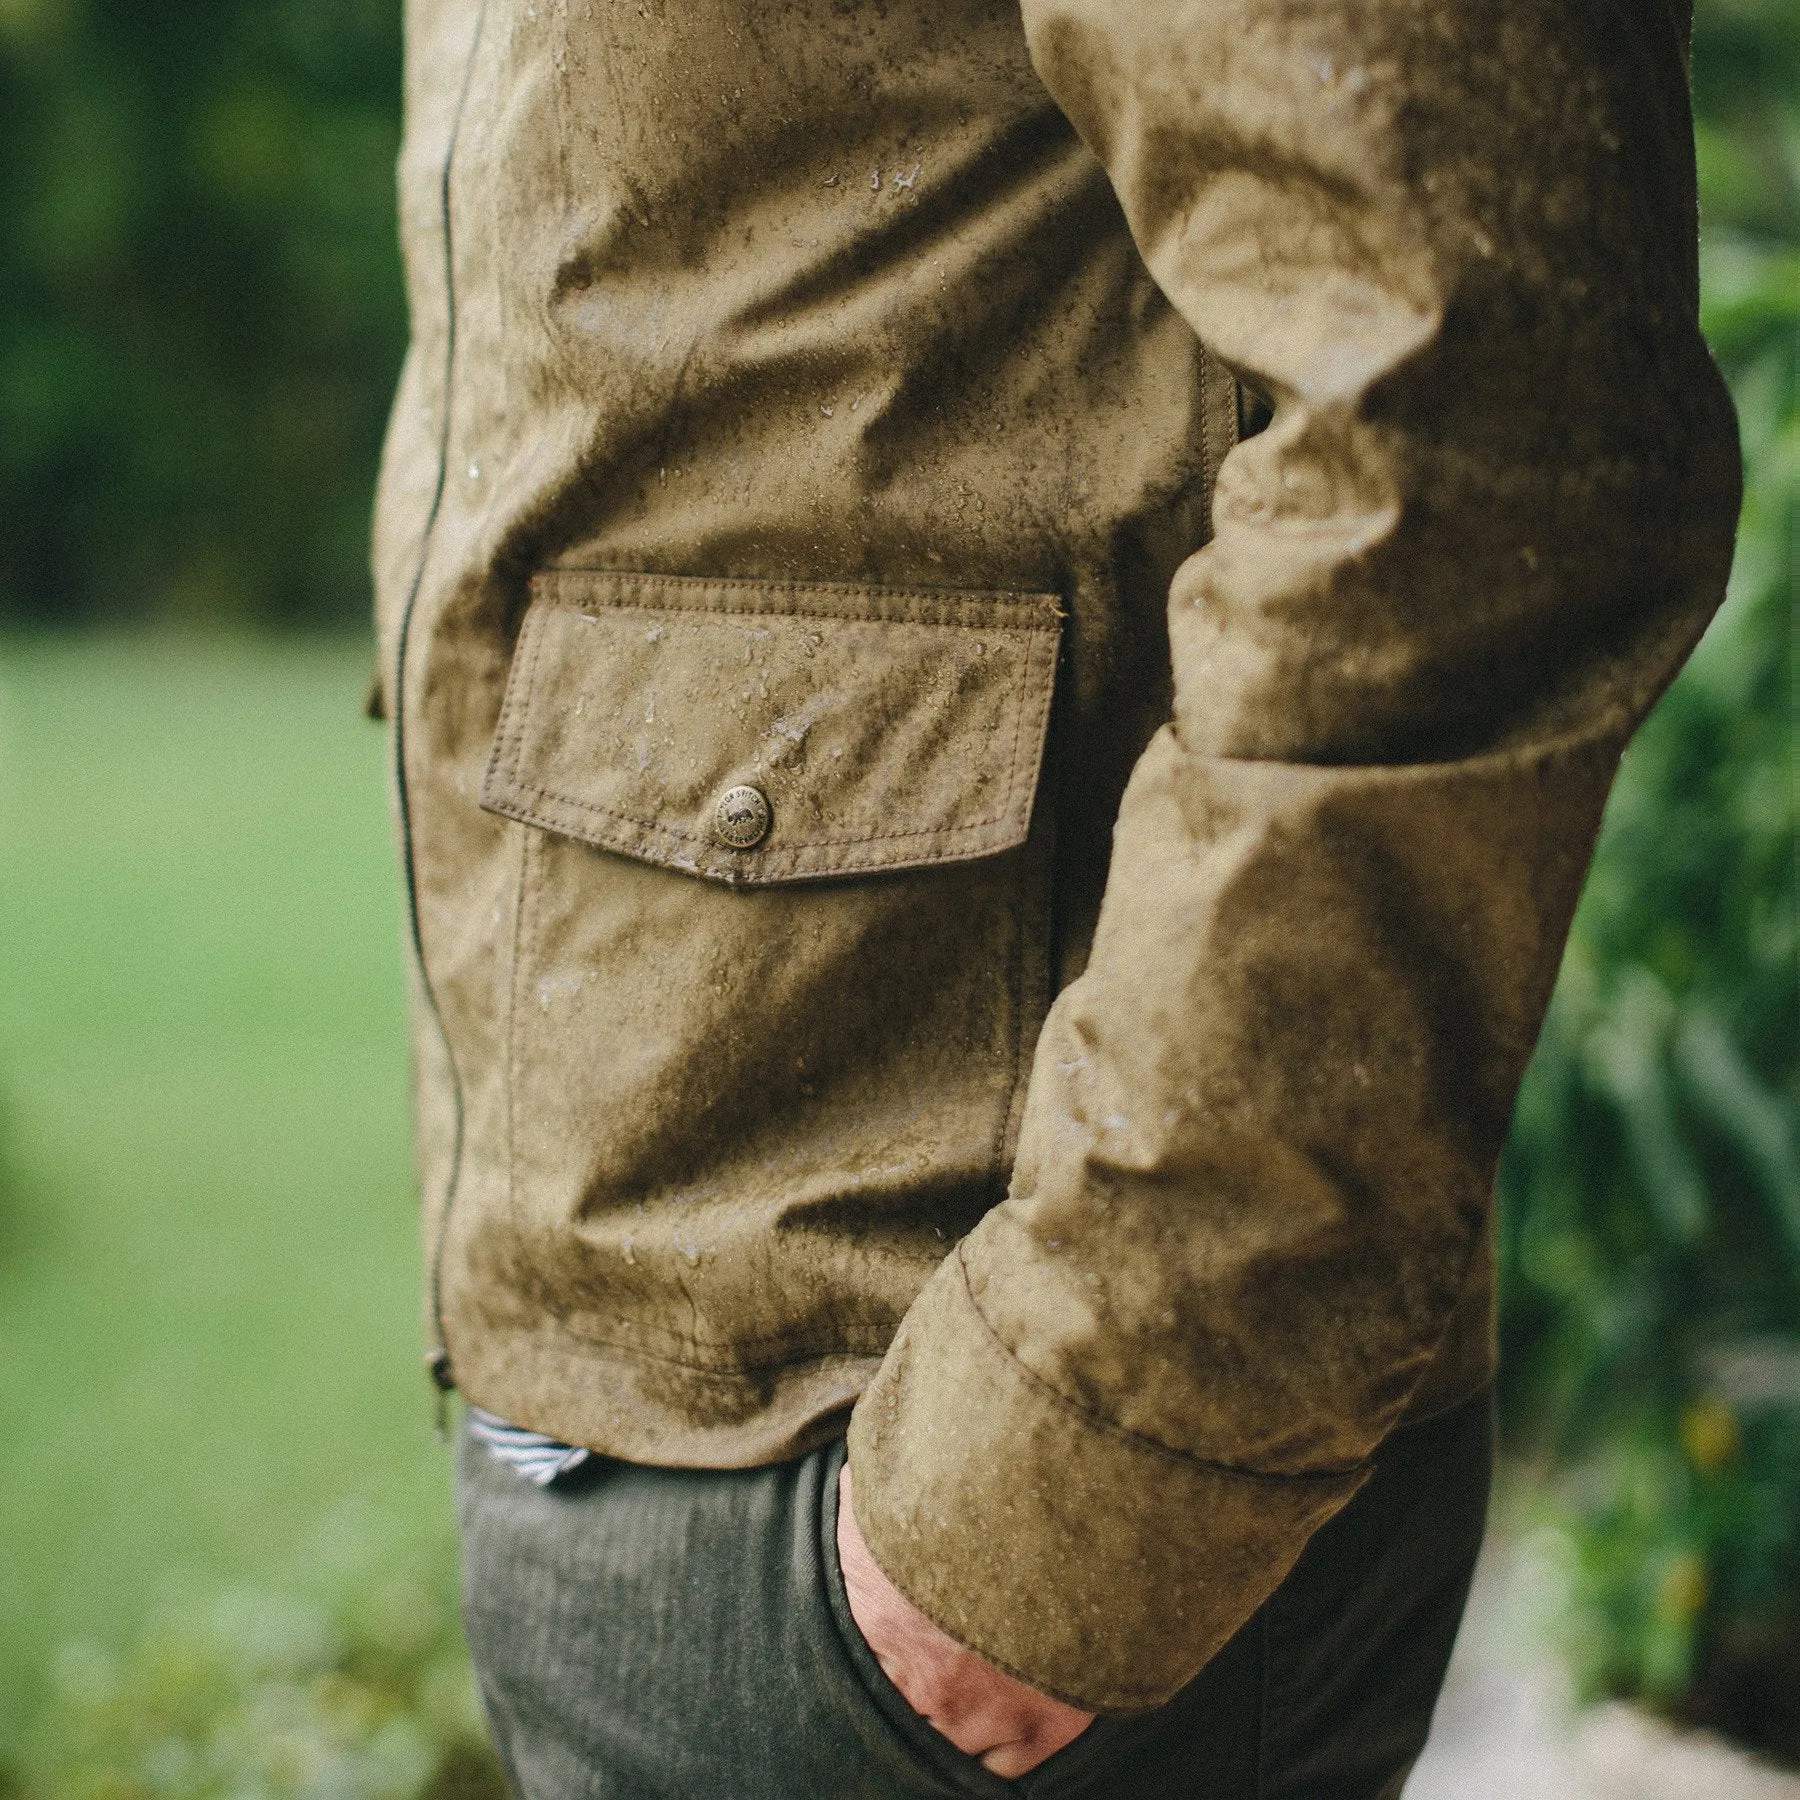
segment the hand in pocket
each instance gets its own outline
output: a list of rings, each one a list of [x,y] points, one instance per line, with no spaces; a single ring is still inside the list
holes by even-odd
[[[994,1774],[1009,1779],[1025,1775],[1080,1735],[1095,1716],[1052,1698],[998,1670],[953,1639],[908,1601],[878,1566],[863,1539],[851,1505],[852,1474],[846,1464],[839,1477],[837,1547],[852,1617],[887,1677],[914,1710],[957,1747]]]

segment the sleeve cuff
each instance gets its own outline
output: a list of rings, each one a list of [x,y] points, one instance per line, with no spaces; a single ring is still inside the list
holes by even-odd
[[[913,1304],[873,1385],[853,1413],[849,1436],[857,1521],[879,1565],[916,1606],[981,1658],[1045,1693],[1093,1712],[1130,1712],[1162,1705],[1190,1681],[1284,1579],[1312,1534],[1356,1492],[1367,1470],[1273,1477],[1205,1461],[1123,1430],[1080,1409],[1016,1359],[988,1326],[969,1291],[960,1255],[951,1255]]]

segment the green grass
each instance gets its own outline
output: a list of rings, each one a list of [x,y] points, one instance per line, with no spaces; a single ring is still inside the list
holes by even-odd
[[[418,1351],[414,1190],[409,1166],[400,912],[388,831],[383,734],[359,716],[369,654],[360,643],[128,639],[0,640],[0,1475],[0,1759],[11,1753],[43,1696],[52,1655],[72,1639],[119,1643],[172,1587],[237,1579],[290,1555],[325,1510],[354,1495],[435,1534],[447,1513],[445,1454],[435,1445]]]

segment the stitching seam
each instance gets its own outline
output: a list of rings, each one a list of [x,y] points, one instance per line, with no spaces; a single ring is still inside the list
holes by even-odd
[[[1180,1450],[1097,1415],[1065,1395],[1015,1355],[982,1312],[969,1285],[967,1263],[960,1243],[955,1254],[968,1303],[983,1331],[1008,1364],[1027,1383],[1094,1432],[1119,1440],[1133,1449],[1208,1474],[1273,1486],[1339,1486],[1371,1467],[1371,1458],[1334,1469],[1291,1473],[1257,1470]]]
[[[684,613],[694,611],[742,615],[835,617],[883,622],[867,605],[869,599],[919,602],[946,610],[982,606],[1026,613],[1028,620],[1012,628],[1049,629],[1062,617],[1057,595],[1038,590],[974,590],[889,587],[881,584],[784,582],[741,577],[699,577],[649,574],[642,572],[549,568],[532,577],[533,588],[561,588],[597,578],[654,589],[658,587],[712,593],[722,590],[804,599],[810,596],[857,598],[864,603],[854,611],[836,614],[804,608],[791,612],[751,605],[659,608],[632,601],[602,601],[609,609]],[[966,621],[970,629],[979,629],[984,621]],[[585,610],[577,603],[563,601],[572,610]],[[1042,624],[1029,623],[1033,614],[1042,618]]]
[[[995,614],[1023,615],[969,619],[953,616],[947,602],[929,597],[900,594],[880,589],[881,599],[920,600],[928,610],[897,609],[893,612],[865,607],[838,609],[719,604],[686,606],[609,599],[587,603],[544,595],[550,611],[570,613],[595,621],[617,613],[684,621],[759,618],[800,621],[813,619],[842,623],[1008,633],[1042,633],[1060,630],[1061,616],[1032,608],[1029,603],[998,600],[986,603]]]

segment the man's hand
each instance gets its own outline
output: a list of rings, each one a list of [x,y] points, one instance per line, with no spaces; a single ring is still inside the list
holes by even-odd
[[[911,1707],[959,1749],[1000,1778],[1022,1777],[1081,1734],[1094,1716],[1045,1695],[988,1664],[943,1632],[889,1581],[866,1546],[851,1506],[852,1475],[846,1464],[839,1477],[837,1547],[853,1619],[887,1676]]]

